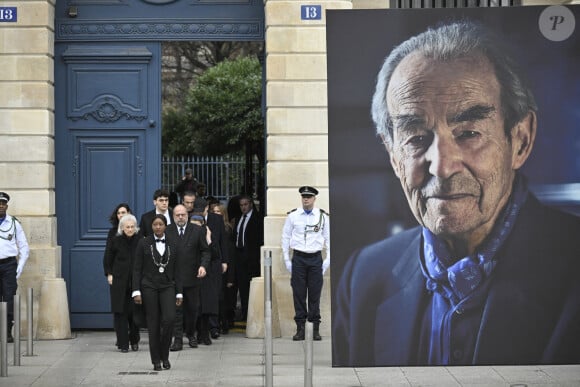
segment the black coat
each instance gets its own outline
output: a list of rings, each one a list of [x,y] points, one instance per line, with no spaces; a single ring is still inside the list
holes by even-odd
[[[128,300],[130,300],[132,272],[134,263],[137,246],[140,238],[136,235],[130,238],[123,234],[114,237],[108,242],[103,262],[105,275],[113,274],[113,282],[110,287],[111,305],[112,312],[117,313],[123,313]]]
[[[156,214],[156,209],[151,210],[151,211],[144,213],[141,217],[139,224],[139,234],[141,237],[145,237],[153,235],[152,226],[152,221]],[[169,208],[169,217],[172,221],[173,224],[173,213],[171,208]]]
[[[155,245],[155,240],[153,235],[144,238],[140,238],[137,248],[133,269],[132,288],[133,291],[140,290],[144,287],[155,289],[159,289],[169,287],[174,287],[176,294],[182,293],[182,286],[179,276],[176,276],[177,270],[177,248],[174,240],[166,232],[166,249],[163,257],[160,256]],[[158,262],[162,259],[167,263],[163,273],[159,273],[159,267],[155,265],[154,260]]]
[[[251,216],[246,225],[244,234],[244,254],[238,254],[238,257],[240,257],[244,260],[236,263],[236,265],[247,265],[248,274],[252,277],[260,276],[261,271],[260,268],[260,249],[264,242],[263,233],[263,216],[255,209],[254,209]],[[243,218],[243,214],[238,221],[234,229],[234,244],[238,239],[237,231],[239,224]]]
[[[177,270],[183,287],[189,287],[200,284],[200,280],[197,277],[197,273],[200,266],[203,266],[207,272],[210,265],[211,256],[210,249],[206,240],[206,232],[201,226],[190,223],[186,224],[183,237],[179,236],[178,226],[174,223],[167,227],[166,232],[170,237],[176,241],[177,250],[178,268]]]
[[[211,259],[206,277],[201,280],[201,293],[200,297],[201,303],[201,314],[218,314],[219,310],[219,297],[221,289],[222,273],[222,263],[224,260],[222,253],[222,244],[224,247],[224,251],[227,251],[225,228],[220,228],[218,223],[213,223],[213,229],[206,224],[203,229],[209,228],[211,231],[212,242],[210,246],[211,255]],[[222,216],[214,214],[208,214],[218,216],[222,226],[224,225]],[[214,237],[214,228],[217,234]]]

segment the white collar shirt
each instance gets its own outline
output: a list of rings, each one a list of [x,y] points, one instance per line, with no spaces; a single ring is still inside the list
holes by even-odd
[[[29,248],[25,234],[19,221],[6,213],[6,216],[2,223],[0,223],[0,259],[4,259],[10,257],[18,257],[19,264],[24,265],[29,256]]]
[[[282,237],[282,248],[285,260],[290,259],[290,249],[297,250],[307,253],[321,252],[326,245],[326,257],[330,259],[330,228],[328,215],[321,211],[315,207],[309,214],[302,208],[292,211],[287,217],[283,228]]]

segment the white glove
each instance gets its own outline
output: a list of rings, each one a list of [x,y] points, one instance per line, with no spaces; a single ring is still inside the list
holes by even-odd
[[[322,266],[322,270],[323,276],[329,267],[330,265],[330,259],[325,259],[323,262]]]
[[[16,276],[17,280],[21,275],[23,270],[24,265],[22,265],[19,263],[16,270]]]
[[[287,259],[289,260],[285,260],[285,265],[288,271],[288,272],[292,273],[292,264],[291,260]]]
[[[113,276],[112,274],[108,274],[107,277],[108,284],[111,285],[113,284]]]

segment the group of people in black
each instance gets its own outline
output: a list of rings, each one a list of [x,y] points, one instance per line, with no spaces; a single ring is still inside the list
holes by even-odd
[[[233,325],[239,291],[242,308],[237,315],[240,320],[246,320],[248,306],[249,286],[252,277],[260,276],[260,247],[263,243],[263,217],[258,213],[250,196],[240,195],[231,199],[228,208],[212,197],[201,197],[191,186],[179,194],[180,204],[170,207],[170,192],[162,189],[156,190],[153,196],[154,209],[141,215],[139,224],[128,203],[119,203],[109,218],[113,226],[109,231],[104,257],[104,272],[110,287],[111,302],[118,349],[124,353],[139,350],[140,328],[147,328],[151,360],[156,371],[170,368],[169,351],[182,351],[184,335],[190,348],[195,348],[200,344],[209,345],[222,334],[227,334]]]

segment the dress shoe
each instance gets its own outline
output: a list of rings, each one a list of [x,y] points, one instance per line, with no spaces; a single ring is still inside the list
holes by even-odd
[[[313,332],[313,340],[316,341],[321,341],[322,339],[322,338],[318,331],[316,330],[314,331]]]
[[[193,336],[189,338],[189,346],[192,348],[196,348],[198,347],[198,343],[195,337]]]
[[[212,339],[216,339],[219,338],[220,335],[217,329],[212,329],[211,333],[211,337]]]
[[[202,340],[201,342],[205,345],[211,345],[212,343],[212,342],[209,336],[205,336]]]
[[[171,368],[171,365],[169,361],[168,360],[164,360],[163,363],[163,369],[167,370]]]
[[[138,343],[134,343],[136,344],[131,344],[131,347],[132,351],[137,351],[139,350],[139,346]]]
[[[183,345],[182,340],[177,339],[176,338],[170,348],[170,351],[181,351],[183,347]]]
[[[123,353],[128,353],[129,349],[128,351],[128,348],[122,348],[119,350]]]
[[[162,368],[160,363],[154,363],[154,371],[162,371]]]

